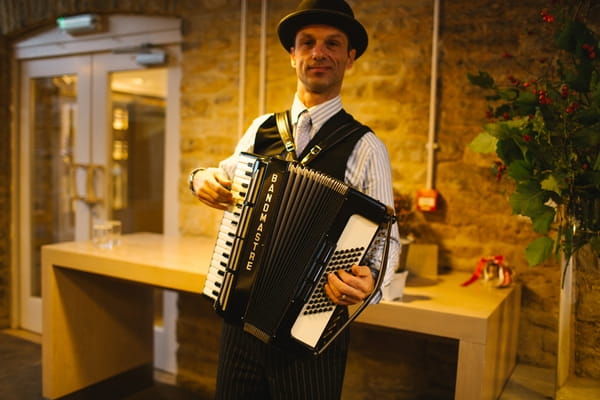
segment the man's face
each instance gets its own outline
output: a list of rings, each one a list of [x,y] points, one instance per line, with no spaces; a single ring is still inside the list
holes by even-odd
[[[291,64],[296,70],[299,81],[298,89],[332,98],[338,95],[340,91],[345,71],[352,67],[356,53],[355,49],[349,50],[349,43],[347,35],[339,29],[325,25],[309,25],[298,31],[295,40],[295,46],[290,50]]]

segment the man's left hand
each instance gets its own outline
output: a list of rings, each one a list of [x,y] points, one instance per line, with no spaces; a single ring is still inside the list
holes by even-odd
[[[340,305],[350,305],[362,302],[374,289],[375,282],[369,267],[363,266],[353,265],[351,269],[351,273],[341,270],[334,273],[329,273],[327,279],[325,286],[326,293],[333,302]]]

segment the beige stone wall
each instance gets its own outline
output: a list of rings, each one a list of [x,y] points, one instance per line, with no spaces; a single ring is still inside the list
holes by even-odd
[[[532,59],[543,55],[535,29],[539,9],[547,5],[547,0],[476,1],[442,1],[437,112],[435,184],[441,195],[441,209],[434,214],[415,213],[413,230],[418,242],[439,244],[441,270],[471,271],[481,256],[502,253],[514,266],[523,289],[518,358],[523,362],[550,367],[555,362],[557,297],[560,277],[556,265],[528,268],[523,257],[523,246],[534,237],[527,221],[511,216],[506,193],[509,184],[492,180],[490,168],[492,159],[471,152],[466,146],[484,123],[485,104],[480,93],[467,82],[466,73],[485,69],[501,79],[509,73],[518,74],[525,66],[501,57],[504,51]],[[185,183],[188,171],[195,166],[213,164],[230,153],[238,137],[240,13],[238,0],[122,1],[6,0],[0,4],[0,30],[11,39],[51,26],[59,14],[86,12],[129,12],[183,17],[183,79],[181,89],[181,120],[180,231],[185,235],[214,234],[220,215],[200,206],[188,193]],[[432,14],[432,2],[411,0],[371,1],[349,1],[370,33],[370,47],[348,74],[342,96],[346,109],[372,128],[388,147],[392,161],[395,190],[413,196],[416,190],[425,186],[429,108]],[[357,326],[349,370],[352,380],[364,377],[372,397],[376,388],[406,390],[426,389],[428,374],[439,373],[441,392],[450,391],[455,344],[424,337],[373,331]],[[220,324],[205,299],[184,294],[179,301],[178,342],[179,382],[200,391],[212,391],[216,354],[211,349],[217,343]],[[275,36],[276,21],[297,4],[296,0],[268,1],[266,109],[275,112],[288,107],[296,86],[288,58]],[[10,211],[7,207],[10,163],[8,120],[9,89],[7,80],[0,79],[0,241],[0,328],[8,315],[8,224]],[[249,0],[244,122],[246,127],[258,112],[258,70],[260,2]],[[375,364],[359,349],[370,346],[374,336],[382,346],[396,349],[408,360],[439,357],[443,363],[404,365],[400,374],[385,363]],[[4,79],[7,69],[6,47],[0,39],[0,71]],[[365,374],[364,365],[376,365],[377,374]],[[586,328],[585,334],[597,335],[597,328]],[[420,381],[413,380],[415,371],[423,373]],[[398,345],[405,342],[416,344],[412,346]]]
[[[598,306],[600,302],[600,259],[594,256],[589,248],[585,248],[576,256],[575,267],[576,295],[574,315],[575,331],[574,345],[575,349],[574,356],[574,373],[578,375],[600,379],[600,335],[600,310]]]

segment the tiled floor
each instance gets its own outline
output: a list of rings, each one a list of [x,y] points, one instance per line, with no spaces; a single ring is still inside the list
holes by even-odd
[[[39,336],[15,331],[0,331],[0,334],[5,333],[25,339],[29,342],[17,352],[3,350],[0,342],[0,400],[41,400],[41,372]],[[513,374],[499,400],[544,400],[553,399],[554,385],[554,375],[553,370],[539,368],[527,365],[517,365]],[[122,400],[201,400],[200,398],[174,386],[174,378],[168,374],[158,372],[154,375],[157,385]],[[600,399],[600,380],[572,379],[559,393],[554,400],[591,400]],[[23,373],[19,373],[19,363],[26,363],[22,369]]]

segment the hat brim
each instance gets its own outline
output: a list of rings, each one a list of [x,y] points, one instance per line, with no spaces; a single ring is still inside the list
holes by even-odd
[[[284,48],[289,51],[295,44],[295,37],[297,32],[303,27],[309,25],[321,24],[336,27],[347,34],[352,48],[356,49],[356,60],[360,57],[366,49],[368,44],[368,36],[366,30],[356,19],[352,18],[345,14],[327,10],[302,10],[290,14],[283,18],[278,25],[278,33],[280,41]]]

